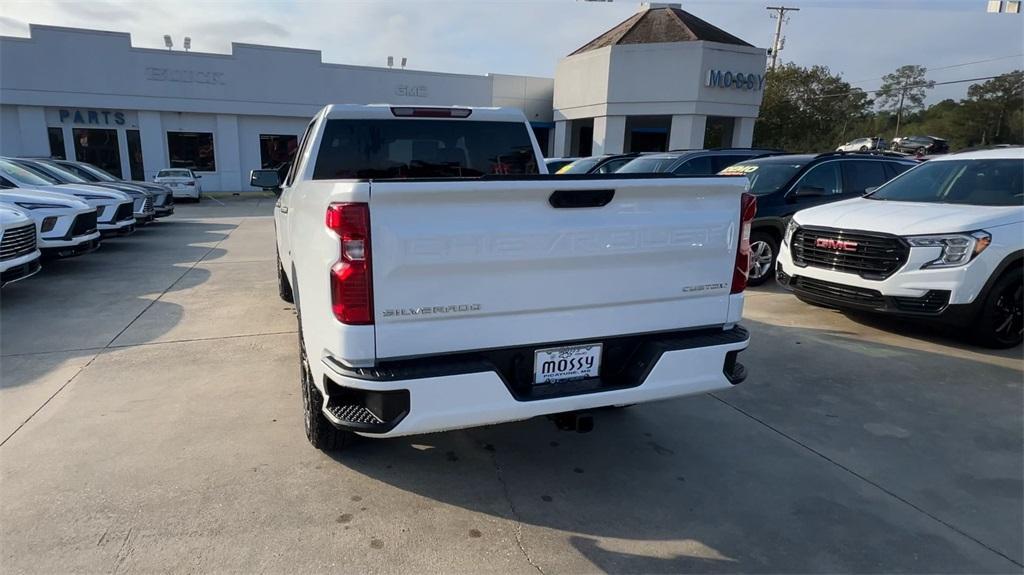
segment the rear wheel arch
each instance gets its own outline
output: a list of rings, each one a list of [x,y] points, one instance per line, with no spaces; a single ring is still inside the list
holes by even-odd
[[[754,225],[751,230],[751,233],[764,233],[770,236],[779,244],[781,244],[781,240],[784,232],[784,224],[779,224],[775,222],[765,222],[759,225]]]

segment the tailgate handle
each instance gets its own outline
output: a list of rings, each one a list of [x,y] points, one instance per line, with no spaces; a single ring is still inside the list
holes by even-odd
[[[611,202],[615,193],[615,189],[581,189],[579,190],[557,190],[553,192],[549,198],[550,205],[555,208],[575,208],[602,207]]]

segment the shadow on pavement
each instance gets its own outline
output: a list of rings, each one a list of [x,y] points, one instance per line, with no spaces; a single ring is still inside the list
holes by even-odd
[[[172,220],[145,227],[128,237],[106,239],[96,252],[72,258],[44,262],[42,271],[31,278],[5,286],[0,301],[0,350],[4,356],[51,353],[63,354],[40,358],[28,369],[4,370],[1,387],[9,388],[30,383],[46,376],[48,362],[55,367],[77,356],[90,355],[111,343],[143,311],[158,310],[170,320],[164,328],[170,330],[183,313],[179,305],[155,299],[163,292],[186,289],[207,281],[210,272],[200,268],[188,269],[200,258],[211,259],[223,256],[224,250],[211,247],[234,229],[236,225]]]
[[[365,440],[335,458],[338,463],[375,479],[435,501],[524,523],[522,546],[538,554],[569,532],[571,543],[590,564],[604,572],[662,572],[699,571],[786,572],[828,571],[1001,572],[1019,568],[1022,531],[1022,400],[1020,371],[927,352],[855,340],[841,333],[746,322],[753,334],[752,348],[741,358],[752,373],[747,383],[719,393],[596,413],[596,431],[583,435],[559,432],[544,418],[478,429],[389,440]],[[539,566],[556,571],[580,568],[557,555],[545,557]]]
[[[1024,360],[1024,348],[1020,345],[1007,349],[993,349],[974,345],[969,339],[964,329],[921,320],[824,307],[802,302],[775,282],[771,281],[763,285],[749,290],[749,294],[774,296],[791,298],[794,305],[804,306],[809,310],[822,310],[840,315],[862,326],[923,342],[936,344],[997,358]]]

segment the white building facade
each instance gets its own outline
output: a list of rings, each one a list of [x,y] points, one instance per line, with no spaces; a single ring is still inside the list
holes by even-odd
[[[249,170],[276,167],[289,159],[310,119],[321,106],[331,103],[389,103],[407,105],[509,106],[523,109],[543,143],[551,126],[553,79],[493,74],[479,76],[323,63],[319,51],[233,43],[231,55],[135,48],[128,34],[32,25],[29,38],[0,37],[0,155],[15,156],[60,157],[91,162],[125,179],[151,180],[162,167],[191,167],[203,176],[204,190],[247,191]]]
[[[523,110],[548,157],[707,147],[749,147],[764,85],[765,52],[673,5],[643,5],[638,13],[559,62],[555,79],[497,74],[469,75],[324,63],[319,51],[234,43],[230,55],[132,47],[127,33],[32,25],[29,38],[0,37],[0,155],[68,158],[89,162],[125,179],[151,180],[160,169],[185,166],[200,173],[206,191],[247,191],[249,170],[278,167],[289,161],[311,116],[324,105],[335,103],[387,103],[401,105],[511,106]]]
[[[556,125],[553,153],[557,156],[579,156],[672,149],[697,149],[707,147],[750,147],[764,88],[766,52],[680,9],[678,4],[647,4],[631,17],[562,60],[557,67],[554,92],[554,117]]]

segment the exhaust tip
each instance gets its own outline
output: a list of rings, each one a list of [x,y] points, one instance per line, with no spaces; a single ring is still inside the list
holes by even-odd
[[[553,420],[557,428],[562,431],[575,431],[579,433],[587,433],[593,430],[594,426],[593,416],[589,413],[583,412],[568,412],[550,415],[549,418]]]

